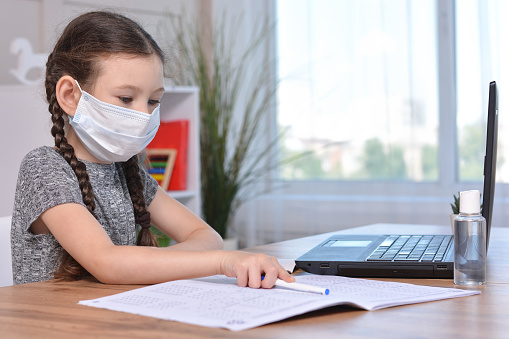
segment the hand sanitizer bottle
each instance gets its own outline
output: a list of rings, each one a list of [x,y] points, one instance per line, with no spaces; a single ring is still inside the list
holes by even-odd
[[[486,284],[486,256],[487,252],[486,245],[486,220],[480,213],[480,192],[476,190],[460,192],[460,213],[454,222],[454,283],[460,285],[473,286]]]

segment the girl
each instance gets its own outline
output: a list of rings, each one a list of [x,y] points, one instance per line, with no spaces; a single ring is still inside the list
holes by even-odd
[[[166,194],[139,165],[137,154],[153,139],[159,124],[159,101],[164,92],[163,81],[163,53],[148,33],[132,20],[117,14],[106,12],[92,12],[80,16],[69,23],[48,58],[45,83],[47,99],[53,124],[51,132],[55,140],[55,147],[41,147],[30,152],[21,164],[16,193],[11,233],[14,283],[19,284],[56,278],[75,279],[90,274],[103,283],[120,284],[146,284],[218,274],[236,277],[239,286],[271,288],[278,277],[289,282],[295,281],[272,257],[236,251],[222,251],[222,240],[215,231],[184,207]],[[152,223],[179,243],[168,248],[158,248],[149,228]],[[142,227],[137,240],[135,228],[137,224]]]

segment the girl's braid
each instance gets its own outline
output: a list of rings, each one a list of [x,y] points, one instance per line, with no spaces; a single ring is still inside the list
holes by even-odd
[[[127,184],[133,205],[136,223],[140,225],[141,227],[137,240],[137,246],[158,246],[157,241],[150,230],[150,214],[146,209],[145,199],[143,193],[144,189],[140,174],[139,162],[137,154],[125,162],[124,165],[124,171],[126,178]]]
[[[53,124],[51,132],[55,140],[55,146],[64,158],[70,165],[77,177],[83,200],[88,210],[94,215],[95,205],[93,190],[89,181],[89,177],[86,171],[86,165],[82,162],[78,160],[74,153],[74,148],[66,140],[64,128],[65,124],[64,117],[64,113],[59,104],[56,97],[56,91],[47,90],[47,98],[49,105],[48,109],[52,116],[51,117]],[[81,277],[88,274],[86,270],[66,251],[63,248],[60,257],[60,264],[55,273],[55,277],[65,279]],[[52,63],[53,59],[51,54],[48,59],[47,65],[46,88],[56,88],[56,83],[58,80],[51,76]]]

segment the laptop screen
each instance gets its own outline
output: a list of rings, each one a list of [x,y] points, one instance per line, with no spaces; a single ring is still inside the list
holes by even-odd
[[[494,198],[495,186],[497,155],[498,121],[498,94],[495,80],[489,84],[489,90],[488,114],[487,123],[486,146],[486,152],[484,162],[484,176],[483,199],[483,203],[482,214],[486,220],[487,230],[487,249],[489,244],[489,243]]]

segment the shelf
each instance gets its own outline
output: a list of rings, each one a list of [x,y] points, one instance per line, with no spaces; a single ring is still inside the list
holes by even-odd
[[[189,121],[189,135],[187,161],[187,190],[179,191],[172,191],[168,192],[169,195],[180,202],[197,215],[201,217],[201,194],[200,171],[199,140],[199,89],[196,87],[184,87],[166,86],[164,95],[161,100],[161,121],[171,121],[185,119]]]

